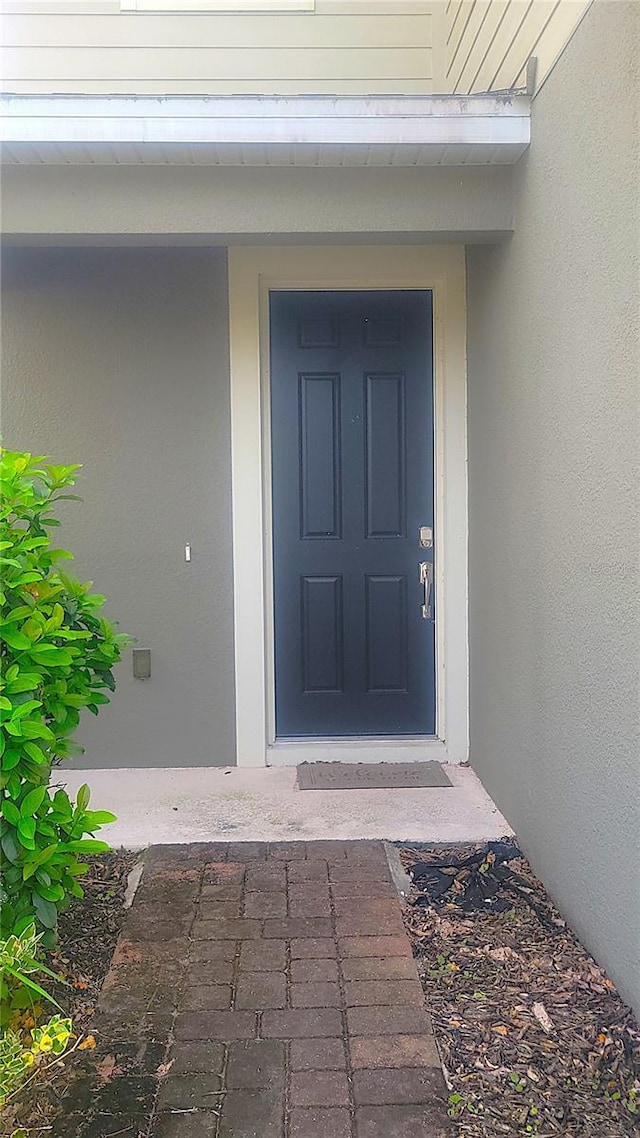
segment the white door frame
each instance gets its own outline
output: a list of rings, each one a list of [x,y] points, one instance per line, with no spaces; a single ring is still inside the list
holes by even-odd
[[[372,761],[430,757],[455,764],[468,760],[468,642],[465,258],[463,247],[425,246],[230,247],[229,251],[229,294],[236,724],[238,766],[252,767],[317,759]],[[269,385],[269,291],[273,289],[310,290],[419,289],[432,290],[434,321],[435,499],[436,656],[436,738],[409,739],[276,740],[273,632],[273,574],[271,528]]]

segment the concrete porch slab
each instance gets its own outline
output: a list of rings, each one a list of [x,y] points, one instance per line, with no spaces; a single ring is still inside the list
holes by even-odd
[[[72,770],[55,772],[54,779],[74,793],[84,781],[92,788],[92,808],[112,810],[118,821],[101,832],[112,845],[137,849],[152,844],[223,841],[265,841],[331,839],[348,840],[382,838],[392,841],[435,842],[484,841],[512,833],[511,827],[492,801],[472,769],[447,764],[446,771],[453,785],[446,788],[376,789],[340,791],[298,791],[295,768],[183,768]]]

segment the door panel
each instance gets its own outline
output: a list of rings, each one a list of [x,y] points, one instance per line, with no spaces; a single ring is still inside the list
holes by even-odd
[[[435,639],[433,619],[423,619],[419,563],[433,554],[419,548],[419,526],[433,526],[432,297],[429,292],[271,292],[271,406],[276,708],[276,733],[278,737],[427,734],[435,732]]]
[[[299,380],[300,497],[301,539],[312,538],[341,537],[341,504],[342,500],[340,420],[340,375],[300,373]]]
[[[405,374],[390,375],[369,373],[365,377],[365,416],[365,467],[366,471],[365,496],[367,523],[365,534],[366,538],[406,536],[406,505]]]
[[[366,678],[365,691],[370,692],[408,692],[409,668],[407,648],[407,625],[408,621],[406,577],[398,575],[390,576],[367,575],[365,580],[366,598]]]
[[[344,689],[344,645],[343,641],[344,625],[342,593],[343,580],[341,576],[323,577],[304,576],[301,581],[302,687],[303,694],[326,692],[342,693]]]

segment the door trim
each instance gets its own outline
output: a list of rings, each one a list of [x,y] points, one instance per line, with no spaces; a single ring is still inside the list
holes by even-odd
[[[237,764],[246,767],[296,762],[321,755],[364,761],[364,740],[332,740],[280,741],[275,739],[273,623],[273,575],[271,529],[269,386],[269,291],[273,289],[308,290],[432,290],[433,296],[434,354],[435,510],[435,568],[438,603],[436,634],[436,736],[403,741],[384,738],[367,740],[371,760],[428,756],[452,763],[468,761],[468,636],[465,249],[461,247],[415,246],[297,246],[293,247],[232,247],[229,251],[229,313],[231,384],[231,431]]]

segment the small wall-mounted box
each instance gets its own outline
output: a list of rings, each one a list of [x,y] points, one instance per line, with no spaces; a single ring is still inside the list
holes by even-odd
[[[142,680],[150,678],[151,670],[150,649],[133,649],[133,677]]]

